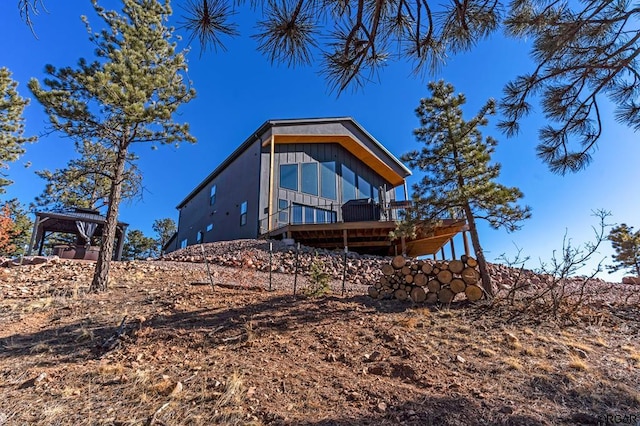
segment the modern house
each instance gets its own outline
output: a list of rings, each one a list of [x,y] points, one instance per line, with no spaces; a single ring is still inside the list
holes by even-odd
[[[402,250],[411,255],[434,253],[462,229],[465,223],[455,219],[443,222],[442,226],[412,241],[390,241],[388,235],[394,229],[399,210],[406,206],[406,201],[396,201],[396,189],[401,188],[407,200],[406,179],[412,172],[351,117],[302,119],[270,120],[263,124],[176,206],[179,211],[178,232],[165,247],[165,251],[172,251],[189,245],[215,241],[265,237],[294,239],[308,245],[331,248],[347,247],[362,252],[389,254]]]

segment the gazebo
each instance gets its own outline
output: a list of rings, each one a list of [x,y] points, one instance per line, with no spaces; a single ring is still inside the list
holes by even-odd
[[[30,255],[37,248],[38,255],[42,255],[45,240],[48,234],[57,232],[61,233],[72,234],[76,236],[76,245],[54,246],[54,253],[64,258],[87,259],[96,260],[98,248],[90,246],[90,242],[93,237],[101,237],[106,223],[106,217],[102,216],[97,210],[80,208],[76,208],[72,211],[64,212],[35,212],[36,217],[30,243],[27,254]],[[116,249],[113,260],[121,260],[127,224],[122,222],[118,222],[116,233]]]

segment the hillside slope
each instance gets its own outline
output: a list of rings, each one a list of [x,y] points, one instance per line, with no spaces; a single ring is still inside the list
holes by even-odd
[[[62,261],[0,270],[0,424],[137,425],[277,424],[296,425],[427,425],[506,424],[517,425],[594,424],[614,416],[635,425],[640,419],[640,320],[637,288],[616,288],[627,296],[582,304],[569,321],[518,313],[518,306],[505,303],[427,307],[392,301],[375,301],[365,296],[366,285],[349,284],[343,297],[340,280],[333,281],[334,294],[313,299],[303,295],[307,277],[275,272],[272,277],[273,292],[266,291],[270,275],[246,264],[241,250],[233,249],[237,267],[210,264],[215,289],[211,289],[205,263],[175,262],[115,262],[110,291],[102,294],[85,294],[92,273],[93,263]],[[291,291],[294,279],[299,290],[295,298]]]

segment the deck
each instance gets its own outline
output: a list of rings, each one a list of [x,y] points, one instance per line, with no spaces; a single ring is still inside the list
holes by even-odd
[[[422,233],[415,239],[402,239],[390,240],[389,233],[396,228],[396,221],[377,221],[345,222],[314,224],[288,224],[259,236],[263,238],[291,238],[304,245],[321,248],[334,249],[341,249],[347,246],[350,250],[363,253],[383,255],[390,255],[399,254],[404,251],[406,255],[413,257],[436,254],[457,234],[466,230],[466,221],[456,219],[446,219],[438,226]]]

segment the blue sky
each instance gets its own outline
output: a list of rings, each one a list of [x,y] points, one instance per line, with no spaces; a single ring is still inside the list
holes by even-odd
[[[317,66],[291,69],[281,65],[273,65],[256,51],[256,42],[248,36],[255,32],[255,17],[248,13],[235,15],[242,36],[225,40],[226,51],[206,52],[201,56],[197,45],[189,54],[189,74],[198,97],[181,109],[177,120],[189,122],[198,144],[184,144],[177,148],[162,145],[157,151],[144,144],[135,148],[144,177],[145,190],[142,200],[122,205],[119,219],[152,236],[151,223],[158,218],[170,217],[177,221],[176,205],[229,154],[267,119],[333,116],[352,116],[396,156],[418,147],[411,132],[419,124],[414,112],[420,98],[428,95],[426,82],[444,78],[467,96],[466,116],[472,116],[489,97],[499,98],[504,84],[518,74],[531,70],[527,42],[509,40],[498,34],[480,44],[470,53],[452,57],[436,75],[413,76],[410,64],[393,60],[376,79],[358,92],[331,93]],[[591,216],[592,210],[604,208],[612,212],[611,222],[640,227],[640,198],[638,194],[640,147],[637,134],[613,121],[612,106],[606,103],[602,106],[605,128],[592,164],[585,171],[563,177],[551,174],[535,155],[538,128],[544,121],[537,104],[531,117],[522,122],[522,133],[510,140],[494,127],[500,117],[493,117],[484,134],[493,136],[500,142],[494,160],[502,163],[501,184],[519,187],[525,194],[524,202],[532,207],[533,218],[523,223],[522,230],[511,234],[490,229],[483,224],[479,231],[487,257],[492,260],[504,253],[514,255],[516,246],[532,259],[526,265],[535,269],[541,261],[548,261],[554,250],[560,250],[565,231],[575,245],[591,239],[596,219]],[[95,29],[102,23],[92,15],[89,2],[46,0],[47,12],[34,18],[37,40],[19,18],[16,0],[0,2],[0,39],[5,40],[0,47],[0,65],[11,69],[22,96],[31,97],[26,85],[31,76],[42,80],[45,63],[59,67],[75,65],[79,57],[93,58],[93,52],[79,14],[87,14]],[[75,155],[72,141],[52,133],[27,147],[27,153],[11,166],[8,177],[16,182],[9,187],[5,198],[16,197],[27,205],[44,189],[44,182],[35,175],[36,170],[62,168]],[[39,135],[46,129],[47,119],[40,104],[33,100],[25,114],[27,135]],[[597,260],[612,255],[609,243],[604,243]],[[119,3],[113,0],[103,3],[107,7],[117,7]],[[174,3],[175,16],[185,13]],[[622,274],[618,273],[608,278],[619,279]],[[593,263],[582,272],[590,273]]]

